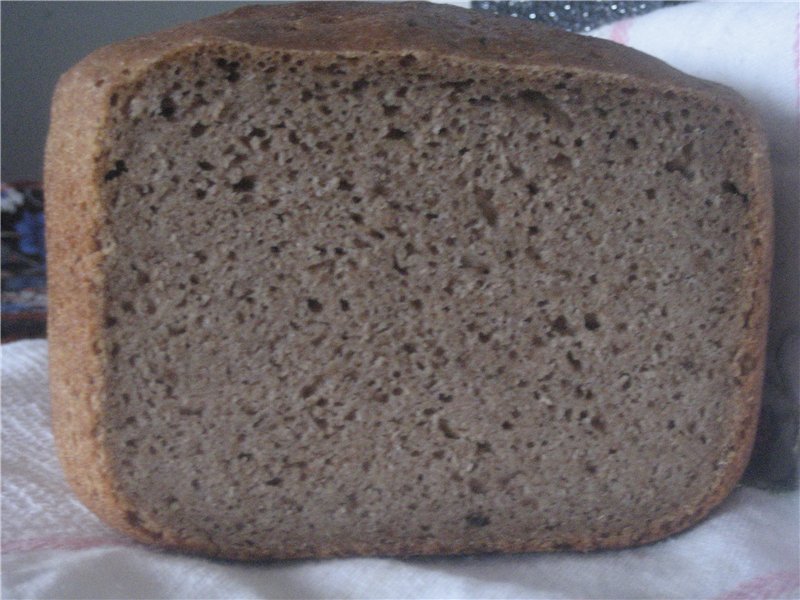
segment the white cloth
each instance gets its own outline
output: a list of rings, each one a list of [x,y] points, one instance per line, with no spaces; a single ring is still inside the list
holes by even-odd
[[[101,524],[69,491],[56,461],[49,424],[45,341],[28,341],[2,345],[2,597],[7,598],[615,598],[705,598],[721,600],[800,597],[800,500],[797,492],[773,493],[740,487],[708,519],[692,529],[663,542],[636,549],[583,555],[575,553],[416,559],[352,559],[238,564],[157,551],[130,541]],[[668,9],[600,30],[597,34],[641,48],[686,71],[730,85],[745,94],[763,111],[772,139],[780,215],[797,214],[796,148],[798,60],[796,4],[691,4]],[[781,240],[790,259],[797,244],[796,227],[784,227]],[[790,309],[781,322],[790,323],[798,315]]]

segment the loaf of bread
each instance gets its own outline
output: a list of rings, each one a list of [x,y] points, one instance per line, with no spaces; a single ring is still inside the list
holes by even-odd
[[[771,242],[770,185],[765,141],[753,112],[738,95],[721,86],[689,77],[638,51],[516,20],[430,4],[304,3],[243,9],[98,50],[61,77],[55,96],[46,159],[51,383],[55,434],[65,473],[78,496],[106,522],[145,543],[239,559],[619,548],[657,540],[695,524],[731,491],[748,460],[758,412],[764,355]]]

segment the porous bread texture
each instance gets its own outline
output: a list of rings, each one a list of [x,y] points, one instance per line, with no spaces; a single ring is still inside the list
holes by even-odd
[[[752,440],[763,358],[769,203],[761,136],[749,112],[696,88],[556,65],[473,60],[412,45],[405,51],[269,47],[212,38],[178,47],[103,92],[103,117],[81,144],[93,150],[91,166],[63,165],[68,136],[54,131],[48,151],[50,228],[53,310],[51,325],[54,409],[61,457],[77,493],[106,520],[144,541],[232,558],[588,549],[626,546],[658,539],[695,523],[729,492],[744,467]],[[88,252],[72,245],[63,210],[83,200],[97,223]],[[90,350],[92,362],[79,373],[68,367],[74,342]],[[75,116],[56,103],[54,129]],[[84,287],[76,292],[62,271],[68,265]],[[82,168],[92,174],[80,184],[69,178]],[[93,274],[88,282],[75,261]]]

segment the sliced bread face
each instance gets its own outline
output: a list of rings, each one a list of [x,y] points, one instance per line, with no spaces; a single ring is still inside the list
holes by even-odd
[[[83,500],[107,521],[144,541],[233,558],[613,548],[654,540],[694,524],[728,493],[744,467],[752,440],[762,365],[769,244],[769,202],[763,142],[753,117],[730,93],[678,76],[661,81],[607,69],[514,58],[485,60],[439,49],[421,34],[385,26],[398,20],[463,21],[462,10],[437,7],[309,7],[294,21],[288,8],[241,11],[164,36],[165,47],[143,39],[81,65],[61,83],[48,150],[52,381],[56,433],[68,477]],[[367,14],[389,46],[289,44],[218,31],[248,32],[255,18],[307,28],[346,16]],[[497,30],[506,21],[470,16],[471,28]],[[77,98],[91,86],[90,112],[78,114]]]

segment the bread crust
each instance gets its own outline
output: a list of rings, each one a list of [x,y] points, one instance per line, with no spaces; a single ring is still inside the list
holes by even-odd
[[[81,500],[108,524],[144,542],[212,556],[241,559],[319,557],[370,554],[406,555],[620,548],[654,541],[694,525],[723,500],[737,483],[749,459],[757,422],[764,363],[772,248],[771,184],[766,139],[755,114],[740,96],[725,87],[688,76],[651,57],[606,41],[581,37],[520,20],[495,17],[451,7],[413,3],[375,5],[339,2],[290,4],[268,7],[247,7],[164,32],[105,47],[88,56],[60,79],[54,98],[45,169],[49,292],[50,380],[54,432],[60,459],[69,482]],[[749,198],[752,261],[744,279],[741,317],[746,339],[731,369],[740,382],[741,397],[730,403],[740,408],[732,418],[734,434],[716,480],[705,497],[689,502],[679,514],[667,515],[662,521],[606,538],[577,537],[562,542],[515,540],[485,548],[455,548],[430,541],[413,544],[399,538],[378,549],[366,546],[289,548],[277,556],[219,548],[205,540],[181,538],[156,524],[142,523],[134,505],[118,490],[99,423],[106,386],[103,331],[106,309],[103,260],[114,244],[103,236],[106,211],[99,190],[107,157],[99,139],[110,118],[109,99],[118,90],[134,84],[153,65],[175,54],[197,46],[232,46],[329,53],[429,53],[496,65],[500,68],[570,69],[577,73],[601,73],[620,82],[656,86],[663,90],[685,91],[732,108],[749,124],[752,156],[749,178],[755,193]]]

